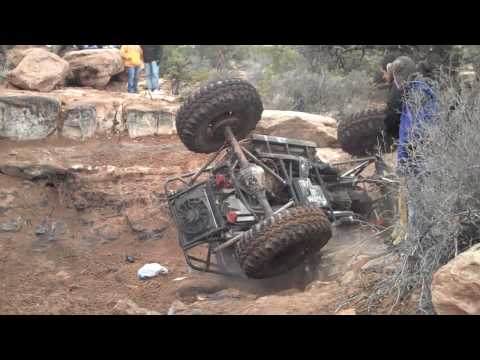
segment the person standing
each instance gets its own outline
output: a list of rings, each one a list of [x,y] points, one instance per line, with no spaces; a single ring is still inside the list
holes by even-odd
[[[401,90],[394,84],[392,73],[387,71],[387,66],[395,61],[400,56],[395,54],[387,54],[384,58],[380,66],[381,66],[382,78],[388,86],[388,89],[386,115],[384,121],[386,139],[387,145],[391,145],[394,141],[399,139],[400,119],[402,111],[402,95]]]
[[[142,49],[144,58],[145,68],[145,73],[147,84],[148,90],[154,93],[159,92],[159,77],[160,65],[162,54],[162,45],[141,45]]]
[[[128,75],[128,93],[138,93],[138,87],[139,75],[141,68],[143,65],[143,59],[142,61],[143,54],[142,49],[140,45],[122,45],[120,50],[122,57],[124,60],[124,64],[127,69]]]
[[[400,173],[418,174],[421,167],[421,162],[415,157],[414,146],[415,142],[423,135],[423,124],[431,121],[437,111],[437,102],[436,95],[432,89],[416,70],[415,62],[406,56],[401,56],[392,63],[388,65],[388,71],[392,76],[395,86],[401,91],[402,97],[402,110],[400,118],[399,131],[399,140],[397,160],[397,165]],[[418,103],[413,105],[408,102],[409,98],[416,98]]]
[[[431,122],[438,110],[438,105],[436,95],[430,86],[421,77],[418,73],[415,64],[412,59],[406,56],[401,56],[387,66],[386,78],[394,84],[397,89],[401,92],[401,112],[398,131],[399,135],[399,140],[397,156],[397,172],[400,176],[401,189],[399,199],[399,205],[400,225],[391,236],[394,240],[394,245],[403,240],[407,225],[416,226],[417,222],[416,209],[413,202],[406,200],[408,189],[406,186],[408,176],[419,176],[423,171],[421,159],[416,156],[415,147],[416,142],[420,140],[424,132],[423,124]],[[409,104],[409,99],[416,98],[419,104]]]

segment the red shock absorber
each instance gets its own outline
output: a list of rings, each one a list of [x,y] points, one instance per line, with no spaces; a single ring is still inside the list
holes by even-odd
[[[227,219],[228,223],[233,224],[237,222],[237,213],[233,212],[228,212],[227,215]]]
[[[216,175],[215,178],[216,187],[219,189],[220,188],[224,187],[226,182],[225,175]]]
[[[224,175],[216,175],[215,178],[216,189],[227,188],[232,188],[233,186],[230,180]]]

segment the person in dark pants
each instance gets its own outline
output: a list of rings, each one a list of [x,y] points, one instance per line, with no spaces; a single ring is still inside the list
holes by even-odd
[[[143,52],[144,61],[145,67],[145,73],[147,84],[148,90],[154,93],[159,92],[159,79],[160,63],[162,55],[162,45],[141,45]]]
[[[386,144],[389,148],[387,150],[392,146],[394,141],[399,139],[400,118],[402,111],[402,95],[401,90],[396,87],[393,81],[393,77],[391,73],[387,71],[387,65],[396,60],[400,56],[395,54],[387,54],[383,60],[380,66],[383,81],[387,84],[388,88],[386,115],[384,120],[385,128]]]

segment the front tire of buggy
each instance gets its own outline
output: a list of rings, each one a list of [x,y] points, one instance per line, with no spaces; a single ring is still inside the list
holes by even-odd
[[[317,252],[326,245],[332,235],[332,228],[329,220],[321,208],[306,208],[298,207],[282,211],[257,224],[243,235],[236,245],[236,255],[242,269],[249,278],[260,279],[273,277],[286,272],[300,265],[309,255]]]
[[[228,124],[238,140],[245,138],[256,126],[260,119],[263,112],[263,105],[259,94],[253,85],[241,79],[227,79],[212,82],[203,87],[188,98],[178,111],[176,118],[176,127],[178,135],[185,146],[191,151],[198,153],[212,153],[220,149],[225,141],[222,129],[222,124]]]

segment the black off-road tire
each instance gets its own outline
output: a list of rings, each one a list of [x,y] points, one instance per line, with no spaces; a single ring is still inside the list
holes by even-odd
[[[236,253],[240,266],[248,277],[258,279],[273,277],[288,271],[301,264],[309,254],[317,253],[328,242],[332,235],[331,223],[321,208],[306,208],[298,207],[288,209],[257,224],[243,235],[236,245]]]
[[[351,199],[351,210],[356,213],[368,219],[373,211],[373,202],[372,198],[368,194],[368,193],[362,190],[350,190],[349,195]]]
[[[383,109],[372,109],[352,115],[348,118],[339,121],[337,132],[339,141],[342,149],[348,153],[355,156],[364,156],[374,152],[378,144],[383,142],[385,126],[386,109],[382,108]]]
[[[393,139],[399,140],[399,133],[400,121],[402,109],[402,92],[393,84],[390,89],[389,89],[384,121],[385,125],[385,135]]]
[[[352,202],[351,198],[347,190],[336,190],[330,193],[330,199],[332,208],[337,211],[347,211],[351,210]]]
[[[233,116],[238,119],[237,123],[232,125],[232,129],[238,140],[245,138],[256,126],[260,119],[263,112],[263,105],[260,96],[254,86],[244,80],[236,79],[228,79],[209,83],[190,96],[180,108],[176,117],[176,127],[178,135],[185,146],[190,150],[197,153],[211,153],[219,150],[225,141],[223,133],[219,132],[212,134],[210,130],[218,123]]]

